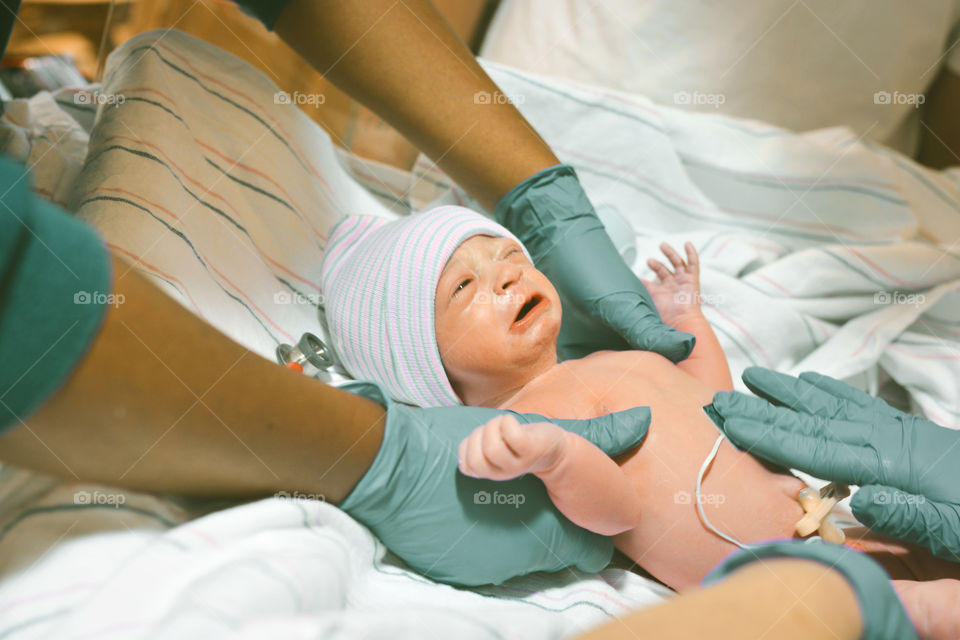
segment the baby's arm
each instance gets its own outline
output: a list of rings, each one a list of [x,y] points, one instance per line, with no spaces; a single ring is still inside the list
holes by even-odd
[[[554,504],[571,522],[596,533],[611,536],[634,528],[640,521],[640,500],[628,479],[615,462],[596,446],[583,438],[549,423],[521,425],[512,416],[502,415],[479,427],[461,443],[459,451],[460,471],[466,475],[494,480],[508,480],[531,472],[543,481]]]
[[[695,348],[687,359],[678,363],[678,367],[709,385],[714,391],[734,389],[729,366],[716,336],[702,312],[699,278],[699,261],[695,248],[688,241],[685,245],[687,262],[667,243],[661,244],[661,249],[676,270],[672,272],[664,265],[651,257],[647,263],[659,277],[660,283],[642,281],[650,292],[664,322],[677,329],[694,335],[696,339]]]
[[[725,355],[712,328],[701,311],[697,309],[696,313],[692,313],[676,323],[671,325],[680,330],[693,334],[696,338],[696,344],[689,358],[677,364],[679,368],[692,375],[710,386],[713,391],[733,391],[733,385],[729,366],[726,360]]]

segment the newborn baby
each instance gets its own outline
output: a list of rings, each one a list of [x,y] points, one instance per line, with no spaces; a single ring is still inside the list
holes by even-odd
[[[676,365],[654,352],[607,351],[559,364],[555,345],[562,318],[558,294],[547,278],[533,266],[523,245],[504,228],[479,214],[460,207],[443,207],[392,222],[370,217],[350,217],[337,224],[329,239],[321,275],[331,336],[342,363],[353,376],[378,381],[397,399],[422,406],[465,404],[536,413],[555,418],[588,418],[642,405],[651,407],[652,423],[642,446],[612,459],[583,438],[546,423],[521,426],[511,417],[500,417],[479,428],[460,445],[460,471],[475,477],[504,480],[531,472],[543,481],[556,507],[577,525],[614,538],[616,547],[656,577],[677,590],[694,586],[736,546],[703,525],[694,496],[698,473],[720,434],[702,407],[710,403],[715,391],[733,389],[730,372],[720,345],[699,307],[699,261],[692,245],[686,244],[686,260],[666,244],[662,248],[674,270],[655,260],[648,261],[660,283],[645,282],[665,323],[697,336],[690,358]],[[701,503],[712,525],[728,536],[746,543],[793,536],[795,523],[805,514],[795,498],[804,484],[792,475],[770,469],[723,440],[702,485]],[[940,565],[926,556],[905,553],[905,546],[868,538],[850,539],[850,545],[885,556],[887,569],[906,577],[941,575]]]

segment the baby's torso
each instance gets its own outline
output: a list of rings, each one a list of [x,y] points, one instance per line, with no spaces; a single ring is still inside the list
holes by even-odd
[[[536,412],[556,418],[589,418],[638,406],[657,407],[664,420],[675,412],[696,407],[697,411],[712,400],[712,391],[704,383],[690,375],[659,354],[642,351],[602,351],[583,358],[562,363],[546,374],[530,383],[504,407],[523,412]]]
[[[614,457],[642,499],[646,515],[639,527],[616,537],[617,547],[658,577],[671,584],[697,585],[704,574],[735,548],[705,528],[697,514],[694,494],[698,472],[720,433],[701,407],[712,402],[713,389],[658,354],[638,351],[599,352],[581,360],[565,362],[529,384],[503,408],[535,413],[554,418],[589,418],[638,406],[651,407],[651,426],[640,448]],[[795,477],[770,471],[753,458],[724,442],[703,484],[702,501],[708,519],[722,531],[744,542],[791,535],[794,523],[804,514],[794,499],[802,484]]]

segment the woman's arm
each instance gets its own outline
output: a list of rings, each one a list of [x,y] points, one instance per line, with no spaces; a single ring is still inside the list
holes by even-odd
[[[279,366],[241,347],[175,302],[122,260],[113,257],[114,297],[123,302],[107,308],[105,321],[89,351],[65,384],[38,412],[0,438],[0,458],[3,462],[67,477],[153,491],[233,497],[264,495],[282,490],[324,495],[333,504],[342,500],[370,467],[383,438],[384,410],[379,404]]]
[[[558,163],[557,157],[512,104],[495,99],[501,93],[430,0],[291,0],[273,26],[277,34],[322,74],[397,129],[489,210],[515,185],[540,170]],[[474,97],[482,91],[494,98],[483,103]]]
[[[860,612],[854,590],[841,574],[814,562],[795,559],[773,559],[749,564],[718,584],[686,593],[658,606],[647,608],[610,622],[581,636],[577,640],[637,640],[642,638],[673,639],[705,638],[739,640],[747,638],[777,638],[781,640],[856,640],[861,634]]]

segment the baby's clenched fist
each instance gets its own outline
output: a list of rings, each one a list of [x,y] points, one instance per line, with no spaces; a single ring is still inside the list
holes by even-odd
[[[460,443],[458,454],[460,471],[468,476],[500,481],[512,479],[527,473],[545,473],[555,468],[563,457],[569,433],[551,423],[520,424],[509,414],[498,416],[476,429]]]

